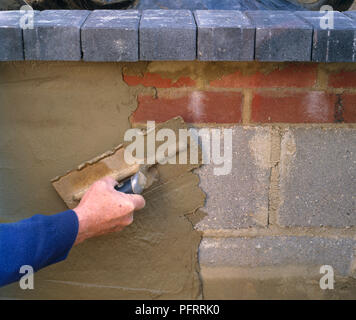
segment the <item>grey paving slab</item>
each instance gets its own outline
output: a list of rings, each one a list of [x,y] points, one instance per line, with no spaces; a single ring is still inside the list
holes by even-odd
[[[245,267],[249,268],[253,267],[298,266],[306,266],[315,267],[317,274],[323,264],[332,266],[336,274],[343,276],[349,275],[353,259],[353,252],[356,242],[352,239],[341,239],[317,237],[297,236],[267,236],[265,237],[241,238],[203,238],[199,250],[199,261],[201,266],[212,267]]]
[[[45,10],[35,15],[35,20],[34,29],[26,29],[23,33],[24,37],[25,57],[26,60],[51,60],[74,61],[81,60],[81,52],[80,29],[90,12],[85,10]]]
[[[244,128],[236,126],[232,130],[232,143],[230,147],[228,141],[222,134],[220,143],[221,153],[228,155],[228,151],[224,152],[224,141],[232,156],[230,163],[231,171],[221,175],[216,171],[219,166],[215,165],[213,161],[197,170],[200,178],[200,186],[207,196],[205,205],[201,210],[207,213],[203,220],[196,225],[200,230],[215,229],[236,229],[252,227],[266,226],[268,219],[268,195],[270,174],[271,130],[267,128]]]
[[[146,10],[142,13],[139,32],[140,46],[140,60],[196,60],[196,24],[192,12],[188,10]]]
[[[293,12],[285,11],[246,11],[247,16],[251,18],[252,22],[256,27],[255,59],[259,61],[311,61],[311,49],[313,28],[300,18],[296,16]]]
[[[245,14],[240,11],[218,10],[200,10],[194,12],[195,17],[198,29],[198,35],[197,54],[199,60],[208,61],[249,61],[254,60],[255,28]]]
[[[314,27],[312,60],[316,62],[352,62],[356,61],[356,22],[349,17],[339,12],[328,12],[326,16],[325,12],[324,12],[308,11],[296,12],[296,14]]]
[[[0,11],[0,61],[9,61],[24,60],[23,46],[22,29],[20,26],[20,21],[24,14],[19,11]]]
[[[297,128],[290,128],[283,136],[281,146],[280,175],[280,192],[281,204],[278,216],[278,224],[290,227],[295,226],[318,227],[322,226],[341,227],[356,226],[356,130],[343,128],[339,129]]]
[[[140,13],[136,10],[97,10],[90,15],[82,27],[81,33],[83,57],[84,61],[138,61],[138,40],[138,31],[140,19]]]

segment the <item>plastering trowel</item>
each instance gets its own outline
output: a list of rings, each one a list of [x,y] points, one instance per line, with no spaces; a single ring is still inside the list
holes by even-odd
[[[77,206],[77,205],[85,193],[94,182],[109,175],[120,183],[114,188],[120,192],[140,194],[158,180],[158,174],[157,165],[164,162],[162,157],[156,157],[153,163],[144,162],[144,164],[127,164],[124,156],[126,144],[121,144],[113,150],[107,152],[95,158],[80,165],[77,169],[70,171],[64,175],[57,177],[52,180],[52,185],[67,205],[71,209]],[[177,117],[157,125],[154,130],[157,130],[169,128],[175,132],[177,137],[179,136],[178,131],[181,129],[189,129],[181,117]],[[175,148],[171,148],[170,151],[163,155],[166,160],[172,157],[176,157],[181,153],[186,152],[191,143],[183,145],[176,141]],[[145,130],[144,135],[147,143],[149,131]]]
[[[157,170],[152,169],[148,170],[146,166],[142,166],[137,173],[132,176],[119,184],[119,185],[115,186],[115,190],[129,194],[142,194],[143,191],[152,185],[152,183],[158,179],[158,174]]]

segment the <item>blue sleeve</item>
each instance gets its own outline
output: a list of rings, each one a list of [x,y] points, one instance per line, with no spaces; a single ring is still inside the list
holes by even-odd
[[[36,215],[31,218],[14,223],[0,224],[0,286],[16,281],[24,275],[19,273],[21,266],[26,265],[30,265],[36,271],[47,266],[64,260],[67,256],[74,243],[77,236],[79,224],[76,213],[71,210],[70,210],[50,216]]]

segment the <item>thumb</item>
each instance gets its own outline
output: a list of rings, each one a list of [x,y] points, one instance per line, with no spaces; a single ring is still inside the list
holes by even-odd
[[[143,196],[134,194],[126,194],[133,203],[135,208],[134,210],[139,210],[145,207],[145,200]]]

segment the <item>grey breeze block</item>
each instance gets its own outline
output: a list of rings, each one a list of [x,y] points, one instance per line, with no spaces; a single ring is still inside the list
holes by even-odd
[[[322,226],[339,227],[349,227],[356,226],[356,143],[356,130],[349,128],[330,129],[312,128],[289,128],[283,135],[281,143],[280,177],[280,193],[281,203],[278,215],[278,223],[283,226],[290,227],[318,227]]]
[[[310,61],[311,57],[312,41],[313,28],[292,12],[284,11],[247,11],[246,13],[256,27],[255,60],[262,61]]]
[[[354,62],[356,50],[355,44],[356,34],[356,22],[338,11],[328,13],[333,15],[334,26],[330,26],[330,21],[325,20],[325,12],[303,11],[295,13],[314,27],[313,46],[312,61],[319,62]],[[328,21],[328,25],[323,25]]]
[[[82,41],[83,59],[86,61],[138,61],[138,31],[140,19],[140,13],[136,10],[96,10],[87,19],[82,28]]]
[[[139,31],[140,45],[140,60],[187,60],[187,61],[196,59],[196,24],[192,12],[188,10],[145,10],[142,14]]]
[[[196,19],[198,30],[198,46],[197,51],[199,60],[208,61],[250,61],[254,60],[255,28],[245,14],[240,11],[218,10],[199,10],[194,13]]]
[[[330,265],[334,268],[337,275],[346,276],[350,275],[354,256],[354,252],[356,241],[352,239],[342,238],[333,238],[298,236],[264,236],[266,237],[230,238],[203,238],[199,250],[199,259],[201,267],[235,267],[242,268],[292,266],[307,266],[311,267],[318,273],[322,265]]]
[[[230,129],[232,129],[231,172],[223,175],[216,175],[215,170],[215,165],[211,164],[206,164],[195,171],[199,174],[200,186],[207,195],[205,206],[201,210],[208,214],[197,225],[198,230],[206,230],[213,229],[217,230],[228,229],[237,229],[253,227],[266,227],[268,223],[268,206],[270,174],[271,132],[269,128],[244,128],[240,126],[235,126]],[[220,144],[221,154],[224,154],[225,142],[223,133],[220,138]]]
[[[35,15],[34,29],[25,29],[23,32],[24,37],[25,55],[25,60],[48,60],[77,61],[81,60],[81,52],[80,29],[90,12],[83,10],[45,10],[47,11],[42,11]]]
[[[23,15],[20,11],[0,11],[0,61],[9,61],[24,60],[23,48],[22,29],[20,26],[20,21]]]

